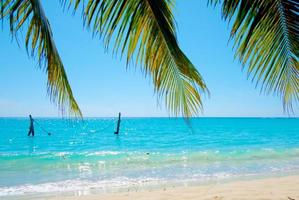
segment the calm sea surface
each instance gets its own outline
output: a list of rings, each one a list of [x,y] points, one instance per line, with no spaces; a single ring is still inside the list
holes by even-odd
[[[83,121],[43,118],[36,118],[34,138],[27,136],[29,122],[27,118],[0,118],[0,198],[17,195],[53,192],[78,191],[88,191],[94,189],[103,190],[127,186],[156,184],[172,182],[184,184],[240,178],[282,174],[299,174],[299,118],[203,118],[191,119],[190,126],[182,119],[156,118],[123,118],[121,123],[120,136],[114,135],[116,120],[112,118],[90,118]],[[50,136],[46,132],[51,132]]]

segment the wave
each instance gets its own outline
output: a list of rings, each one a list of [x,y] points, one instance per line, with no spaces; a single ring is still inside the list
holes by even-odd
[[[163,162],[163,161],[170,162],[178,162],[187,160],[191,162],[208,162],[231,161],[241,161],[279,159],[286,159],[299,158],[299,148],[283,149],[276,149],[264,148],[262,149],[231,150],[217,150],[195,151],[166,152],[161,152],[157,151],[153,152],[135,151],[97,151],[75,152],[56,152],[22,153],[15,152],[9,153],[0,153],[0,159],[10,160],[14,160],[20,158],[24,159],[28,158],[33,159],[46,159],[50,158],[55,159],[76,159],[80,158],[84,160],[85,159],[102,159],[107,161],[112,160],[120,160],[124,159],[133,161],[142,160],[149,160]]]
[[[82,152],[63,152],[31,154],[0,154],[0,175],[7,172],[21,176],[24,170],[31,171],[38,168],[40,175],[46,170],[48,174],[54,172],[66,175],[67,174],[71,177],[78,176],[82,177],[103,176],[107,175],[112,176],[116,173],[126,173],[129,171],[145,171],[146,175],[152,171],[160,171],[164,169],[193,168],[202,170],[211,169],[215,171],[225,171],[229,170],[258,171],[257,167],[264,171],[278,169],[282,171],[292,169],[299,168],[299,148],[293,148],[295,149],[279,150],[271,149],[222,151],[217,150],[213,151],[178,152],[179,153],[169,152],[132,152],[110,151]]]
[[[153,184],[162,183],[165,181],[160,179],[146,178],[132,179],[125,177],[119,177],[114,179],[106,180],[100,180],[96,181],[88,180],[82,180],[78,179],[61,181],[57,182],[51,182],[39,184],[26,184],[17,186],[7,187],[0,187],[0,196],[5,196],[20,195],[27,194],[27,195],[39,193],[63,192],[82,191],[95,190],[100,191],[104,191],[108,189],[118,188],[125,187],[131,187],[135,185],[142,186]]]

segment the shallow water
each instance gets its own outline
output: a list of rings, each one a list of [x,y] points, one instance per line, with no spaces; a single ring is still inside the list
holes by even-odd
[[[113,118],[105,118],[87,119],[80,121],[45,118],[37,118],[35,126],[35,138],[27,137],[29,122],[27,118],[0,118],[0,196],[41,193],[46,192],[59,192],[79,190],[87,191],[91,189],[105,189],[115,187],[173,182],[188,184],[194,182],[203,182],[211,180],[223,180],[232,178],[258,176],[268,174],[297,173],[299,169],[299,118],[203,118],[191,119],[190,126],[182,119],[156,118],[124,118],[121,123],[121,132],[118,136],[113,134],[116,122]],[[43,129],[52,133],[50,137]]]

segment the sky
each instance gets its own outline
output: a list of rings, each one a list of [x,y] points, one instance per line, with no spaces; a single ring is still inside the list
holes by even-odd
[[[139,66],[126,68],[125,62],[118,56],[114,56],[109,52],[105,52],[102,41],[97,38],[93,38],[91,32],[83,28],[82,18],[78,12],[74,17],[70,11],[63,11],[58,0],[54,1],[42,0],[45,11],[51,25],[56,45],[64,64],[75,97],[85,117],[114,117],[119,112],[128,117],[165,117],[169,115],[162,101],[158,101],[151,80],[142,73]],[[207,7],[206,1],[190,0],[178,0],[174,12],[177,24],[177,33],[179,45],[185,53],[197,68],[203,77],[210,91],[210,96],[203,95],[203,113],[199,116],[210,117],[288,117],[283,111],[281,100],[277,96],[261,94],[259,88],[255,88],[255,84],[250,81],[238,60],[234,58],[233,43],[229,41],[229,24],[221,19],[221,13],[219,8]],[[25,32],[18,35],[18,43],[10,36],[8,24],[4,24],[0,39],[0,117],[28,116],[29,115],[44,117],[61,117],[61,112],[50,100],[47,94],[47,79],[45,71],[38,67],[36,59],[28,57],[23,43]],[[295,110],[295,116],[299,116],[299,111]]]

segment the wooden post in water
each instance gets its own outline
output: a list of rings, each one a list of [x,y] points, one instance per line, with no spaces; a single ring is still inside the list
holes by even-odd
[[[118,120],[116,130],[114,133],[115,134],[119,134],[119,131],[121,119],[121,113],[119,112]]]

